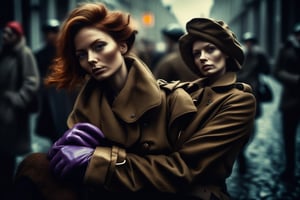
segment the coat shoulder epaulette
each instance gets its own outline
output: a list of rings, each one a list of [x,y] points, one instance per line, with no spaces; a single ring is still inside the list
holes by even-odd
[[[159,84],[160,88],[168,92],[171,92],[179,88],[181,88],[185,90],[185,91],[189,93],[193,92],[198,89],[199,89],[199,86],[190,82],[186,82],[176,81],[167,82],[167,81],[162,79],[158,79],[157,82]],[[246,92],[252,92],[252,89],[250,85],[242,82],[237,82],[229,86],[223,86],[215,87],[214,89],[215,91],[224,92],[229,90],[233,88],[237,88],[239,90]]]
[[[245,83],[239,82],[238,82],[234,84],[235,88],[236,88],[245,92],[250,92],[251,94],[252,90],[252,89],[250,85]]]
[[[214,87],[213,88],[214,91],[222,93],[227,92],[232,89],[235,88],[241,91],[248,92],[252,93],[252,89],[251,86],[245,83],[239,82],[234,83],[229,85],[218,86]]]
[[[171,92],[179,88],[181,88],[185,90],[188,86],[189,84],[188,82],[174,81],[169,82],[165,80],[161,79],[158,79],[157,82],[160,88],[168,92]]]

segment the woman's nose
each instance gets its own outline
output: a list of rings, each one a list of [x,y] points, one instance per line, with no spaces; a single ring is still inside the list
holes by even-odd
[[[208,60],[207,59],[207,54],[205,52],[201,52],[200,56],[199,57],[200,61]]]
[[[96,53],[92,51],[88,51],[88,61],[89,63],[93,63],[97,62],[97,53]]]
[[[199,58],[200,62],[202,63],[206,61],[207,61],[207,57],[205,55],[201,54],[201,56]]]

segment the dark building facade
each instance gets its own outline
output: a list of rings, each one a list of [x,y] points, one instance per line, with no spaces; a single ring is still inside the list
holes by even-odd
[[[0,7],[0,27],[3,27],[7,21],[14,20],[20,21],[23,25],[27,39],[28,45],[34,50],[40,47],[43,40],[41,31],[41,27],[44,21],[51,18],[55,18],[61,21],[63,20],[71,9],[75,8],[78,3],[87,2],[84,0],[3,0],[2,4],[6,6]],[[177,22],[175,15],[171,12],[170,8],[164,6],[161,0],[143,0],[145,1],[137,0],[91,0],[88,2],[102,2],[106,4],[109,9],[121,10],[124,11],[129,12],[137,24],[139,31],[138,37],[147,37],[152,40],[158,41],[162,40],[160,30],[170,23]]]
[[[300,5],[300,1],[296,0],[224,0],[214,0],[214,3],[210,13],[211,17],[224,20],[230,25],[238,37],[241,38],[242,34],[247,31],[250,31],[256,34],[259,39],[260,44],[268,53],[272,61],[276,55],[279,48],[282,43],[290,33],[295,23],[300,21],[300,14],[299,9]]]

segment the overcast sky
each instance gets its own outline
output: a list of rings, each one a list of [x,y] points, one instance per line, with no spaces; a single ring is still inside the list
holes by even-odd
[[[185,27],[186,22],[195,17],[208,17],[209,15],[209,11],[213,3],[213,0],[162,0],[164,4],[170,5],[173,11],[177,17],[179,21],[180,24],[184,27]]]

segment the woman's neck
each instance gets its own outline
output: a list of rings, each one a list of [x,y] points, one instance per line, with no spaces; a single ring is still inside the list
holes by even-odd
[[[114,93],[116,97],[117,96],[124,86],[127,80],[128,74],[128,70],[124,62],[120,68],[115,74],[108,82],[108,85],[109,83],[111,90],[112,88],[112,93]]]

